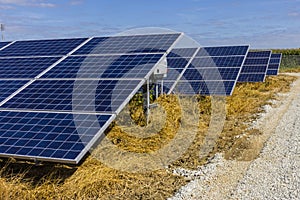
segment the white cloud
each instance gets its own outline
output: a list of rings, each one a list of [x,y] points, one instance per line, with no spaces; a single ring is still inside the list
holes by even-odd
[[[40,0],[0,0],[0,6],[11,6],[13,5],[18,6],[22,6],[39,7],[46,7],[51,8],[56,6],[55,4],[47,2],[48,1]]]
[[[295,17],[300,16],[300,12],[290,12],[289,11],[288,16]]]
[[[85,1],[83,0],[72,0],[68,3],[71,5],[79,5],[83,3]]]

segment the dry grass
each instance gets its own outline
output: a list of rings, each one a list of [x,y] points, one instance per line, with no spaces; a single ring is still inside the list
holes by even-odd
[[[280,72],[285,73],[296,73],[300,72],[300,66],[295,67],[285,68],[280,69]]]
[[[175,176],[164,169],[154,171],[145,173],[132,173],[119,171],[106,166],[90,155],[80,166],[70,166],[66,165],[45,163],[40,166],[36,166],[31,163],[9,160],[4,160],[0,161],[0,199],[165,199],[171,195],[186,182],[182,177]],[[265,83],[254,83],[238,84],[232,97],[227,97],[227,115],[224,129],[215,147],[209,156],[211,156],[216,152],[224,152],[227,159],[248,160],[254,159],[261,146],[256,145],[255,140],[248,140],[249,136],[253,136],[261,134],[258,130],[247,130],[247,122],[253,120],[256,113],[261,112],[261,106],[266,104],[269,99],[275,98],[274,94],[280,92],[287,92],[291,83],[296,79],[294,77],[282,76],[268,77]],[[107,134],[108,138],[121,149],[132,152],[143,153],[155,152],[173,139],[182,122],[180,106],[178,100],[175,96],[162,96],[157,100],[165,110],[166,124],[163,128],[158,130],[158,134],[143,138],[138,138],[126,133],[129,131],[115,124]],[[171,167],[182,166],[180,167],[194,168],[206,162],[207,157],[203,159],[199,159],[199,150],[203,142],[211,117],[211,97],[198,97],[200,114],[201,112],[199,123],[193,126],[198,126],[196,137],[189,149],[178,159],[172,163]],[[143,123],[142,109],[138,108],[131,108],[132,117],[136,123]],[[158,117],[153,117],[152,123],[159,123]],[[160,111],[157,112],[161,115]]]

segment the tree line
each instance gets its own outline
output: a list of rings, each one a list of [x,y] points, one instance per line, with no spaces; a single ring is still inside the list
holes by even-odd
[[[272,53],[282,53],[284,55],[300,55],[300,48],[296,48],[294,49],[272,49]]]

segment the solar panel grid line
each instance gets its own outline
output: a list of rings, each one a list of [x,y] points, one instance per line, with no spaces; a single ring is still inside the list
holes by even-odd
[[[64,114],[76,114],[93,115],[109,115],[116,114],[116,112],[97,112],[81,111],[77,111],[71,110],[73,111],[54,110],[45,110],[27,109],[9,108],[1,108],[0,106],[0,113],[1,111],[12,112],[18,112],[23,113],[21,112],[32,113],[47,113]]]
[[[44,56],[46,55],[42,55],[38,56],[10,56],[0,57],[0,59],[19,59],[17,58],[21,59],[24,58],[22,59],[27,58],[52,58],[61,57],[63,56],[56,55]]]
[[[66,80],[64,81],[73,80],[83,80],[81,81],[88,80],[117,80],[115,81],[124,80],[145,80],[142,78],[125,78],[127,77],[123,78],[125,77],[117,78],[105,78],[99,77],[101,78],[40,78],[37,80],[54,80],[52,81],[59,80]],[[1,80],[6,80],[4,79],[0,79]],[[10,80],[12,79],[7,79]],[[22,80],[21,78],[20,80]],[[25,80],[27,80],[26,78]]]
[[[181,73],[180,73],[178,77],[175,81],[174,83],[169,90],[167,94],[168,94],[168,95],[172,93],[177,84],[180,80],[187,69],[199,51],[200,49],[200,47],[198,48],[197,49],[192,56],[189,61],[183,69]]]
[[[7,98],[0,102],[0,107],[15,96],[16,95],[18,94],[23,90],[33,83],[35,80],[30,80],[30,81],[26,83],[26,84],[21,87],[16,91],[7,97]]]
[[[9,43],[8,44],[0,48],[0,51],[6,48],[15,43],[15,41],[13,41]]]
[[[151,55],[160,54],[163,52],[126,52],[124,53],[117,53],[101,54],[95,54],[91,53],[87,54],[79,54],[71,55],[69,56],[75,57],[90,56],[90,57],[95,56],[108,56],[106,57],[113,56],[119,56],[134,55]]]

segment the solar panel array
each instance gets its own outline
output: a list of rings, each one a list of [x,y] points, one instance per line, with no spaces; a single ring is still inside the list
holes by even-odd
[[[156,65],[180,37],[180,33],[162,34],[128,36],[66,39],[52,40],[18,41],[0,50],[0,101],[0,156],[51,161],[69,163],[78,163],[95,142],[101,137],[104,131],[130,99],[152,74]]]
[[[183,94],[219,95],[231,95],[237,80],[242,65],[249,48],[248,44],[243,46],[203,47],[196,50],[192,49],[180,49],[176,52],[188,52],[185,58],[176,58],[174,51],[168,57],[168,64],[170,67],[169,71],[173,70],[172,74],[180,74],[174,79],[175,75],[164,82],[164,85],[167,93],[177,92]],[[177,59],[177,63],[173,60]]]
[[[266,76],[267,70],[269,64],[271,53],[271,51],[250,51],[248,53],[240,75],[238,79],[239,82],[264,82]]]
[[[267,75],[278,75],[280,65],[281,61],[282,55],[281,53],[277,54],[276,53],[272,53],[271,56],[269,64],[267,70]]]
[[[271,75],[277,75],[282,54],[272,54],[270,60],[271,51],[249,52],[249,45],[193,48],[172,48],[181,37],[181,33],[170,33],[168,34],[158,34],[104,37],[4,42],[0,42],[0,156],[68,163],[78,163],[94,144],[102,137],[105,130],[130,100],[135,93],[143,86],[153,73],[157,64],[167,58],[168,68],[167,77],[163,80],[164,92],[191,95],[195,94],[208,95],[231,95],[237,81],[263,81],[267,73]]]

